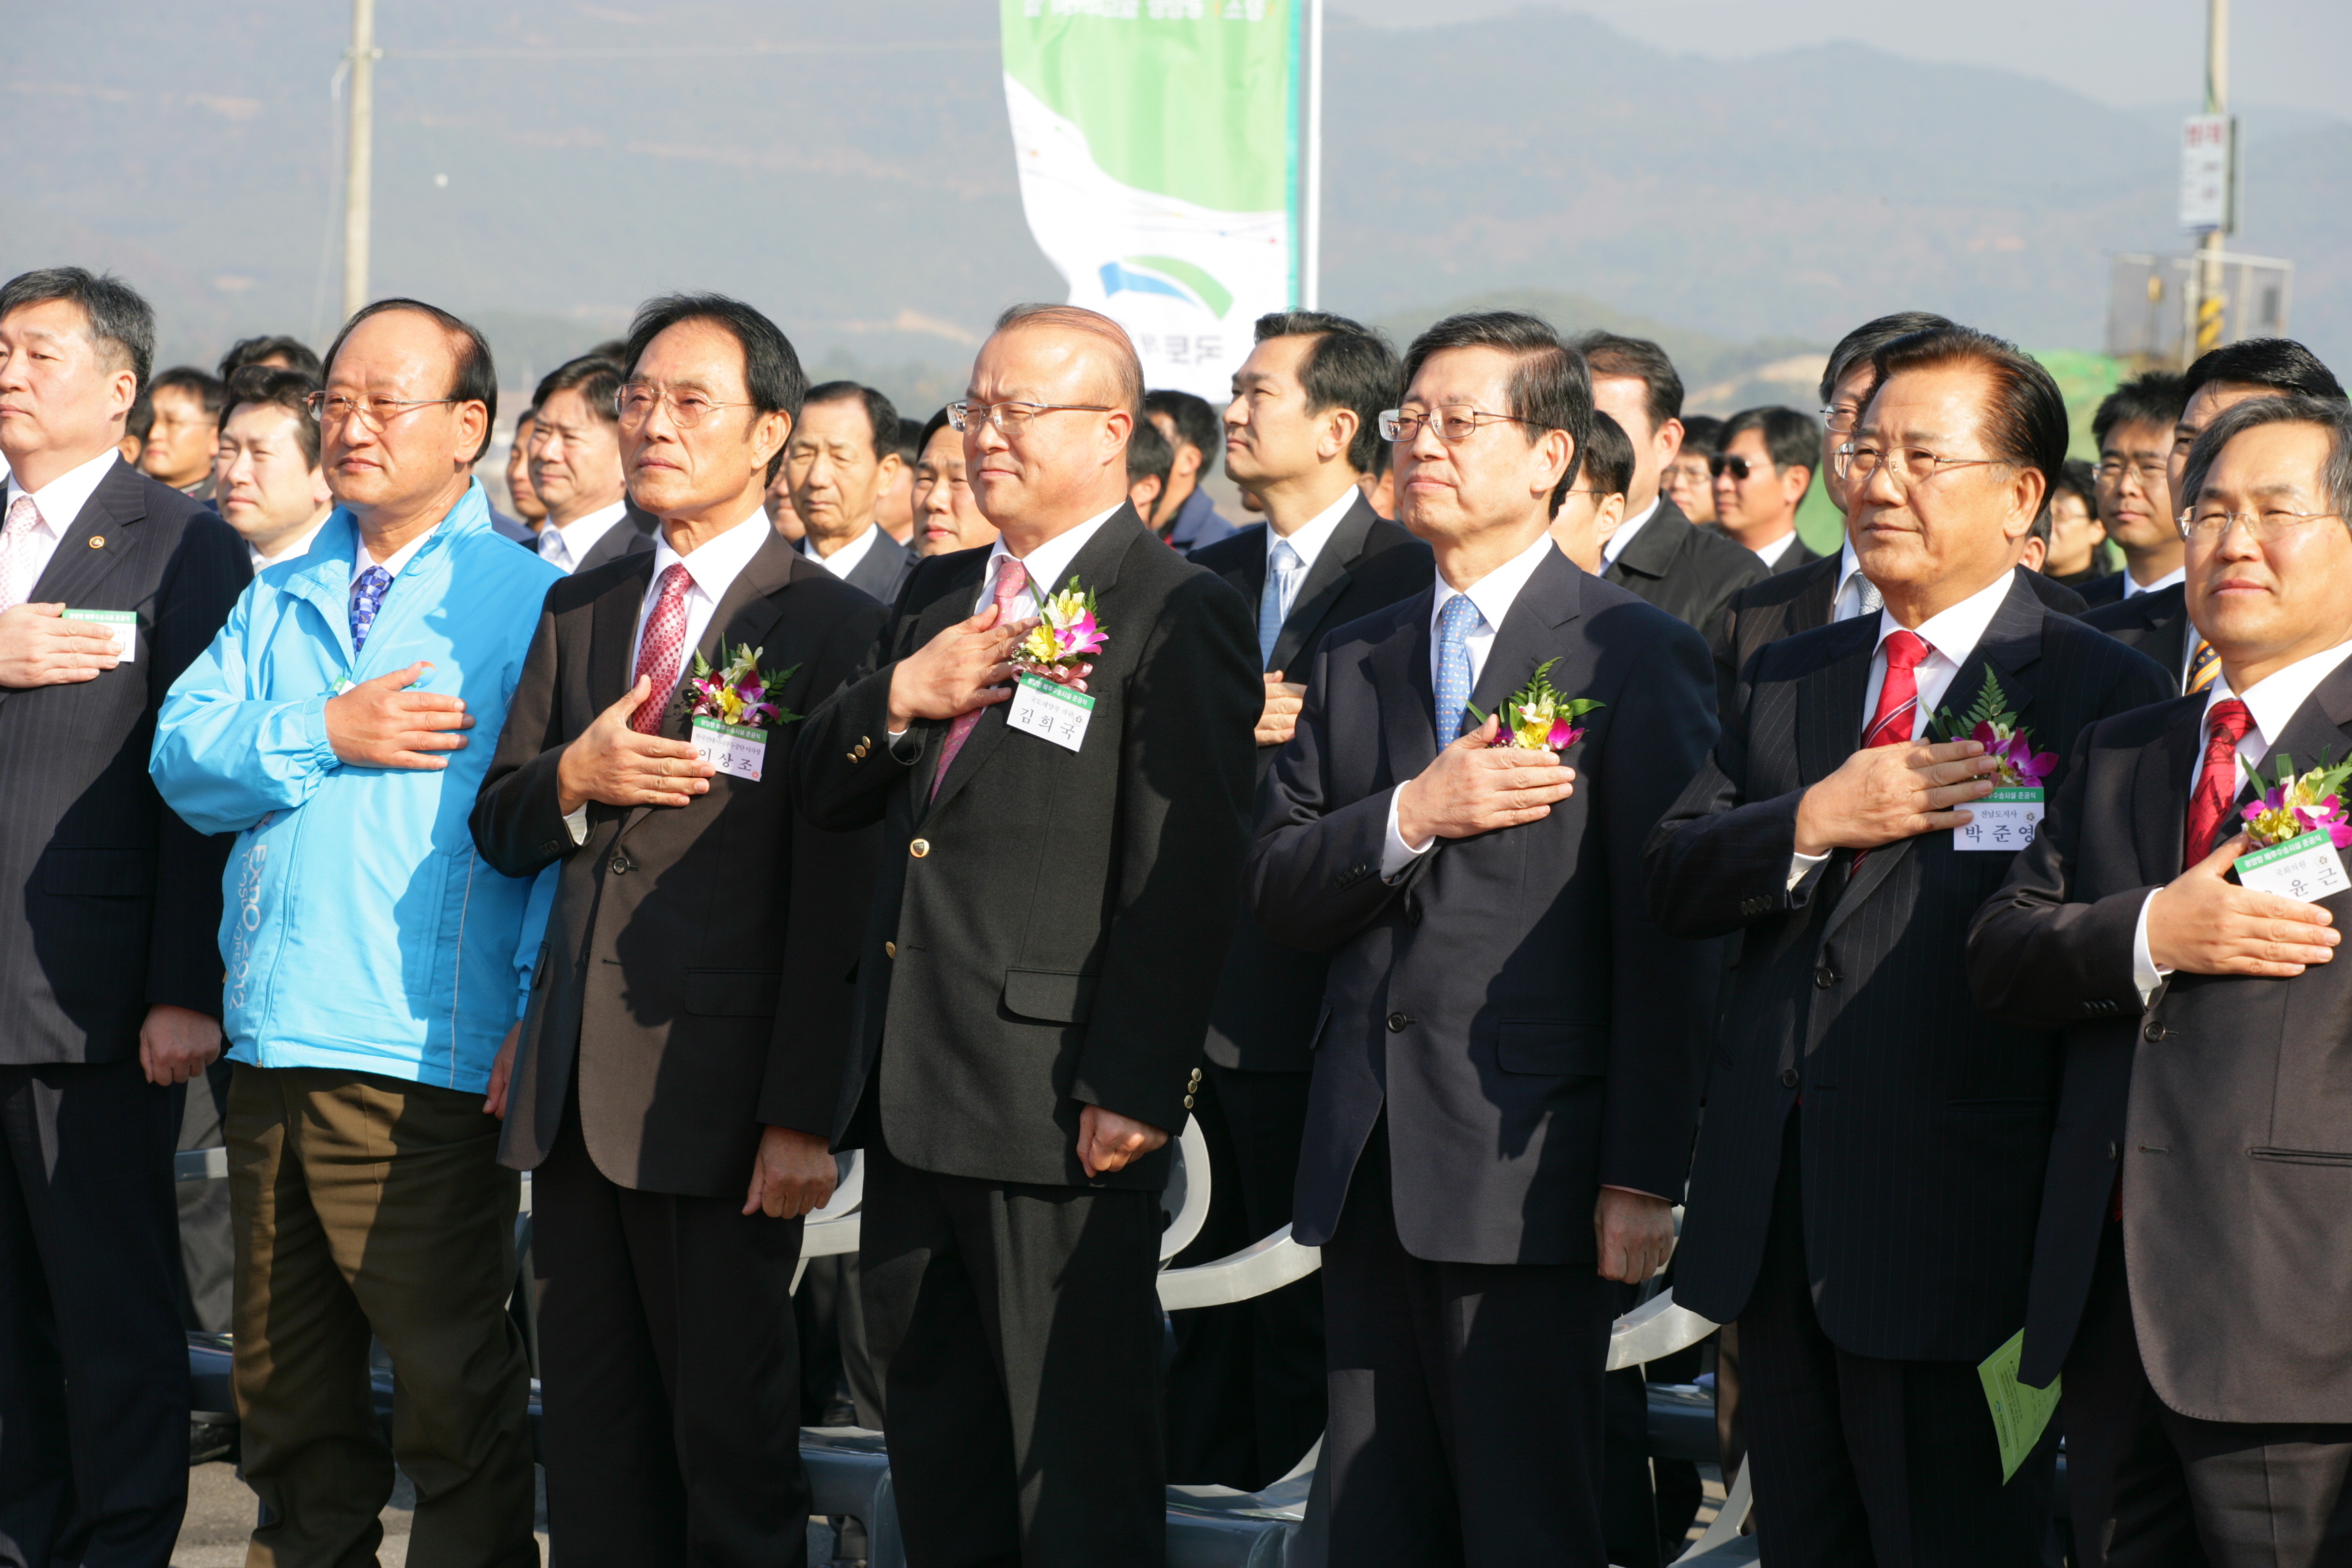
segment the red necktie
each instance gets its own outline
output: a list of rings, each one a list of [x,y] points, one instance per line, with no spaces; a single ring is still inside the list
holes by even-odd
[[[2207,742],[2202,769],[2189,805],[2184,847],[2186,866],[2193,866],[2210,853],[2239,788],[2238,743],[2252,727],[2252,714],[2245,702],[2231,697],[2212,705],[2207,716]]]
[[[1885,640],[1886,669],[1874,714],[1864,735],[1863,747],[1866,749],[1910,741],[1913,737],[1918,697],[1916,670],[1931,651],[1924,640],[1909,630],[1897,629]]]
[[[694,583],[684,564],[674,563],[665,570],[660,584],[660,597],[647,619],[640,647],[635,675],[652,678],[650,692],[631,715],[630,728],[649,736],[659,732],[662,718],[677,688],[684,647],[687,620],[686,596]]]
[[[992,593],[1000,626],[1013,619],[1013,607],[1027,584],[1026,571],[1022,562],[1008,554],[997,557],[998,572]],[[984,706],[955,717],[943,743],[934,773],[929,797],[934,799],[950,766],[985,710]]]

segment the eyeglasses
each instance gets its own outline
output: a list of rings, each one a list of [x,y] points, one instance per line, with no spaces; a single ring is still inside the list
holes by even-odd
[[[751,405],[748,403],[718,401],[698,391],[656,386],[647,383],[632,382],[624,384],[615,395],[615,410],[621,423],[635,429],[651,417],[656,406],[667,404],[675,426],[681,429],[695,429],[720,409]]]
[[[1860,408],[1840,405],[1824,405],[1818,411],[1830,433],[1837,435],[1850,435],[1857,425]]]
[[[1391,409],[1379,415],[1378,430],[1383,441],[1409,443],[1417,439],[1423,426],[1433,423],[1440,440],[1449,446],[1461,444],[1479,426],[1497,422],[1529,423],[1516,416],[1476,409],[1468,405],[1444,405],[1432,412],[1417,412]]]
[[[1009,400],[991,405],[963,400],[949,404],[947,411],[951,426],[960,432],[969,432],[982,423],[992,426],[1000,433],[1010,437],[1021,431],[1041,414],[1058,411],[1114,412],[1108,405],[1040,405]]]
[[[405,400],[380,397],[362,399],[323,392],[311,392],[305,399],[305,408],[313,421],[323,426],[338,426],[356,416],[366,428],[381,434],[390,420],[415,407],[450,405],[470,400],[456,398]]]
[[[2004,459],[1957,458],[1940,455],[1923,448],[1906,447],[1895,450],[1890,476],[1898,491],[1927,483],[1945,469],[1972,466],[1985,466],[2001,463]],[[1889,462],[1890,454],[1874,446],[1849,442],[1841,446],[1834,456],[1837,477],[1843,482],[1866,482]]]
[[[2226,536],[2232,523],[2242,525],[2249,538],[2258,542],[2274,540],[2314,521],[2342,516],[2338,512],[2304,513],[2275,509],[2254,512],[2240,512],[2213,508],[2182,511],[2178,520],[2183,540],[2215,542]]]
[[[2162,458],[2144,458],[2132,460],[2116,458],[2104,459],[2097,465],[2095,471],[2097,479],[2102,484],[2117,485],[2127,472],[2136,476],[2144,488],[2151,488],[2167,474],[2167,464]]]
[[[1727,471],[1737,482],[1745,482],[1753,475],[1762,474],[1771,467],[1769,463],[1750,458],[1743,455],[1713,454],[1706,458],[1710,475],[1720,478]]]

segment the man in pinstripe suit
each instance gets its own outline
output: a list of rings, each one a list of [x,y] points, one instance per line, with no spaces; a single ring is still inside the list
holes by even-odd
[[[1669,936],[1745,935],[1676,1261],[1678,1300],[1706,1317],[1739,1324],[1746,1424],[1765,1563],[1991,1567],[2038,1563],[2053,1476],[2051,1440],[2006,1485],[1976,1364],[2022,1326],[2028,1264],[2060,1074],[2054,1035],[2001,1026],[1972,1005],[1962,954],[1969,920],[2004,879],[2012,853],[1978,850],[1959,833],[1993,785],[1996,759],[1974,739],[1930,743],[1930,713],[1965,713],[1993,689],[2039,752],[2066,756],[2084,725],[2168,695],[2167,676],[2149,660],[2045,605],[2010,562],[2063,459],[2068,432],[2059,390],[2042,368],[2000,339],[1949,325],[1895,340],[1875,353],[1875,383],[1846,456],[1853,544],[1885,608],[1770,644],[1741,672],[1713,759],[1661,823],[1647,853],[1652,906]]]

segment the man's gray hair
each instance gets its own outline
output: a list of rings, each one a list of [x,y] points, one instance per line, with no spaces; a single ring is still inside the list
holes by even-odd
[[[2229,442],[2242,433],[2259,426],[2276,424],[2306,424],[2324,428],[2330,436],[2330,450],[2319,475],[2330,508],[2352,529],[2352,404],[2338,398],[2321,398],[2299,395],[2252,399],[2227,408],[2199,436],[2185,466],[2181,494],[2175,500],[2184,511],[2193,510],[2212,466]]]
[[[80,267],[63,267],[24,272],[0,286],[0,318],[24,307],[63,299],[79,306],[85,315],[89,335],[111,370],[131,369],[137,380],[134,395],[147,387],[152,369],[155,328],[152,309],[134,289],[111,274],[95,274]]]

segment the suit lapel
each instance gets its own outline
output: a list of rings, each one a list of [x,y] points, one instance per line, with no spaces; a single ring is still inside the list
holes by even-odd
[[[76,516],[58,525],[59,541],[31,594],[35,602],[62,602],[72,609],[87,599],[94,588],[135,550],[138,541],[136,527],[146,517],[140,474],[117,458]]]
[[[2258,769],[2265,781],[2273,781],[2281,759],[2288,759],[2295,774],[2345,760],[2347,754],[2346,726],[2352,723],[2352,660],[2347,660],[2323,679],[2290,719],[2262,760]],[[2252,781],[2243,779],[2237,797],[2240,806],[2251,802],[2254,792]]]
[[[1823,662],[1800,680],[1796,706],[1796,743],[1801,782],[1809,785],[1829,776],[1859,747],[1865,718],[1863,710],[1878,625],[1876,616],[1861,616],[1840,626],[1831,639],[1825,639]]]
[[[1401,623],[1391,634],[1365,655],[1375,692],[1401,694],[1400,700],[1380,701],[1377,710],[1393,781],[1413,778],[1433,760],[1438,749],[1433,715],[1435,699],[1431,672],[1431,617],[1434,607],[1434,586],[1418,594],[1400,606]]]
[[[2142,749],[2136,761],[2133,785],[2132,835],[2143,872],[2158,883],[2168,883],[2183,871],[2186,815],[2191,789],[2192,773],[2200,747],[2204,700],[2179,699],[2178,710],[2157,742]]]
[[[590,699],[598,713],[622,699],[635,684],[631,665],[631,654],[638,616],[646,597],[652,569],[653,552],[645,551],[640,561],[620,577],[596,600],[592,611],[588,673]]]
[[[1266,668],[1289,671],[1328,610],[1346,591],[1353,564],[1360,556],[1376,515],[1360,493],[1338,523],[1310,568],[1278,633]],[[1260,554],[1259,576],[1262,584],[1266,572]],[[1267,551],[1273,547],[1269,530]]]
[[[1603,574],[1604,580],[1622,584],[1630,575],[1656,580],[1667,576],[1687,534],[1694,528],[1669,499],[1661,494],[1653,515]]]
[[[1490,647],[1470,700],[1483,712],[1492,716],[1530,678],[1556,640],[1549,634],[1580,614],[1580,585],[1584,574],[1557,550],[1549,551],[1517,595]]]
[[[1811,563],[1812,577],[1793,602],[1789,629],[1792,631],[1808,629],[1831,624],[1835,609],[1835,598],[1839,586],[1837,565],[1842,557],[1833,555],[1827,558],[1829,564],[1825,570]]]

